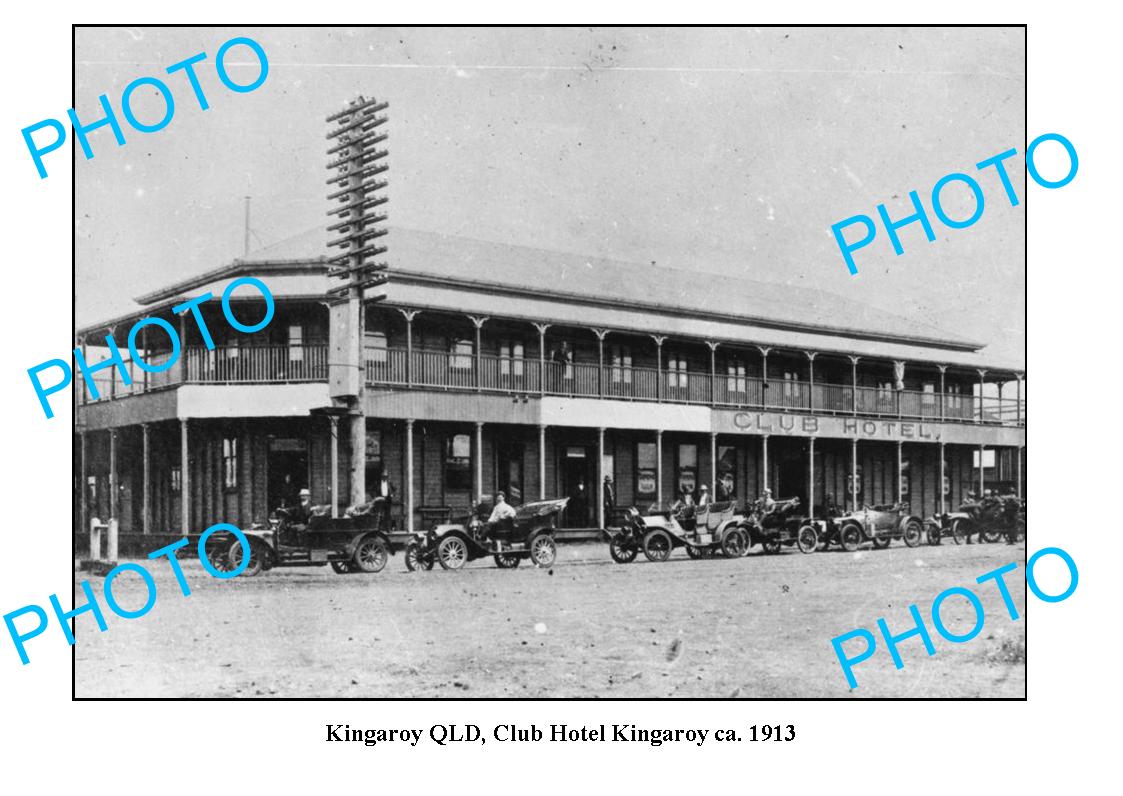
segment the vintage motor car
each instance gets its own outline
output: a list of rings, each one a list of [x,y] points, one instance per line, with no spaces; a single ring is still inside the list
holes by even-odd
[[[818,548],[825,527],[823,523],[805,518],[801,512],[801,500],[797,497],[775,501],[771,510],[766,510],[764,501],[760,499],[747,504],[745,513],[738,524],[746,536],[746,550],[759,543],[767,554],[778,554],[784,546],[796,546],[802,553],[812,553]]]
[[[491,501],[480,501],[462,521],[436,525],[432,529],[415,533],[405,551],[406,566],[410,571],[431,570],[436,562],[449,571],[460,569],[470,561],[491,556],[499,568],[516,568],[527,557],[537,567],[550,567],[555,562],[557,553],[555,537],[557,516],[569,502],[569,497],[526,503],[515,508],[515,517],[489,526],[487,520],[492,510]]]
[[[919,517],[908,513],[904,504],[863,506],[861,510],[843,514],[827,522],[830,527],[827,544],[836,543],[849,552],[857,551],[864,542],[870,541],[876,549],[888,548],[894,539],[901,539],[909,547],[916,547],[921,543],[924,527]]]
[[[641,550],[647,559],[654,562],[666,561],[675,547],[683,547],[691,558],[703,558],[721,554],[732,559],[743,555],[747,539],[738,525],[739,517],[736,513],[736,504],[730,500],[699,507],[668,509],[653,505],[646,516],[633,507],[618,513],[613,526],[602,530],[609,544],[610,556],[618,563],[631,563]]]
[[[329,506],[315,506],[307,523],[295,522],[292,509],[282,508],[275,510],[268,525],[256,524],[243,531],[250,545],[249,563],[241,576],[251,577],[274,567],[314,566],[330,565],[337,574],[359,573],[376,573],[382,570],[393,553],[404,548],[412,537],[406,533],[398,533],[383,528],[382,514],[377,501],[345,517],[331,518]],[[233,534],[218,532],[208,539],[206,555],[216,569],[230,571],[243,561],[242,545]]]
[[[957,545],[969,541],[972,535],[978,534],[980,542],[993,543],[1005,538],[1009,541],[1023,541],[1026,534],[1026,514],[1025,501],[1012,494],[1000,497],[985,497],[979,501],[971,497],[964,501],[956,512],[946,512],[941,515],[935,515],[925,523],[929,544],[938,545],[944,537],[950,537]]]

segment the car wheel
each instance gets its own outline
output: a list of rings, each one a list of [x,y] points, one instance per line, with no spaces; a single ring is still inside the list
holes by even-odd
[[[904,530],[904,542],[907,547],[914,548],[920,545],[922,534],[922,526],[917,520],[911,520],[906,523]]]
[[[442,568],[448,570],[457,570],[463,568],[467,562],[468,556],[467,546],[463,539],[455,536],[449,536],[442,540],[438,547],[437,554],[438,560]]]
[[[654,562],[664,562],[670,557],[673,546],[670,536],[664,530],[655,530],[650,532],[644,537],[643,546],[643,552],[648,560]]]
[[[231,572],[240,561],[240,555],[236,563],[230,556],[231,548],[231,543],[234,539],[233,535],[223,532],[210,535],[206,541],[204,554],[207,560],[217,572]]]
[[[860,547],[862,540],[862,530],[856,525],[848,525],[841,530],[840,535],[841,546],[848,552],[856,552]]]
[[[999,541],[1002,537],[1001,532],[992,530],[988,531],[980,532],[980,541],[990,544],[993,544]]]
[[[389,552],[384,542],[377,538],[367,538],[360,543],[354,554],[354,562],[363,573],[378,573],[385,567],[389,557]]]
[[[513,569],[518,567],[521,561],[522,557],[514,554],[499,553],[494,555],[495,564],[500,568]]]
[[[725,533],[721,546],[723,554],[729,558],[737,558],[743,556],[746,548],[744,533],[737,529],[731,529]]]
[[[698,560],[705,557],[705,551],[701,548],[695,547],[687,544],[686,548],[686,552],[691,559]]]
[[[887,536],[875,536],[872,541],[875,549],[885,549],[889,547],[891,543],[891,537]]]
[[[1024,542],[1026,539],[1026,521],[1020,519],[1016,521],[1015,540],[1018,542]]]
[[[810,525],[804,525],[799,530],[797,536],[797,544],[798,548],[802,553],[809,554],[815,552],[819,544],[818,534],[815,528]]]
[[[332,569],[336,574],[349,574],[357,571],[352,561],[332,561],[329,562]]]
[[[257,575],[262,571],[264,564],[262,556],[256,545],[251,543],[249,547],[249,561],[247,566],[240,574],[241,577],[252,577]],[[241,565],[243,558],[242,545],[241,541],[235,541],[231,547],[228,556],[231,564],[230,571],[234,570]]]
[[[939,525],[933,522],[928,522],[925,526],[927,533],[928,544],[933,546],[935,545],[939,545],[941,541],[941,529]]]
[[[952,521],[950,531],[953,540],[956,545],[960,545],[964,543],[964,531],[961,520],[957,519]]]
[[[416,543],[410,543],[407,547],[404,553],[406,566],[409,571],[432,570],[434,563],[431,557],[422,557],[420,546]]]
[[[554,540],[549,534],[541,534],[533,539],[530,544],[530,553],[531,559],[536,567],[549,567],[553,565],[556,559],[557,548]]]
[[[638,550],[633,543],[625,541],[619,537],[615,537],[610,541],[609,546],[610,555],[615,562],[619,564],[626,564],[632,562],[638,554]]]
[[[778,554],[781,549],[781,542],[776,539],[770,539],[763,542],[762,545],[764,552],[771,555]]]

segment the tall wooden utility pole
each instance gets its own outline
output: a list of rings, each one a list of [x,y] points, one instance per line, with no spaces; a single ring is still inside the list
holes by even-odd
[[[343,278],[344,284],[328,291],[330,320],[329,394],[335,406],[347,409],[350,417],[350,493],[353,506],[365,502],[366,430],[363,400],[365,379],[364,330],[364,300],[373,301],[385,298],[385,292],[363,295],[368,290],[388,282],[387,263],[372,260],[387,251],[375,241],[387,233],[381,225],[388,215],[375,209],[389,200],[383,192],[388,182],[376,178],[388,169],[388,165],[380,162],[388,153],[375,147],[388,136],[377,129],[387,121],[387,117],[378,115],[389,104],[359,96],[343,110],[328,117],[325,122],[333,126],[326,136],[333,146],[326,152],[332,160],[327,167],[333,175],[326,182],[339,188],[327,197],[334,205],[327,213],[340,219],[327,229],[336,236],[327,245],[341,248],[343,253],[330,259],[329,276]]]

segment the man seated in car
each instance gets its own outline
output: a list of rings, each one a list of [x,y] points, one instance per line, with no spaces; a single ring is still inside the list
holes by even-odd
[[[496,529],[502,525],[508,525],[513,521],[516,516],[516,512],[514,508],[507,503],[505,493],[500,491],[496,495],[494,507],[486,523],[484,534],[485,538],[491,537]]]

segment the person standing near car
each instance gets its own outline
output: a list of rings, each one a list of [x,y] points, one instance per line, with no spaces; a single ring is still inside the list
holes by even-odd
[[[380,478],[380,482],[376,490],[375,500],[380,502],[378,508],[382,530],[389,530],[391,525],[391,508],[395,492],[394,486],[390,483],[387,473],[383,471]]]
[[[603,495],[604,515],[607,521],[616,505],[616,501],[615,490],[613,480],[611,475],[605,475],[603,487]]]

